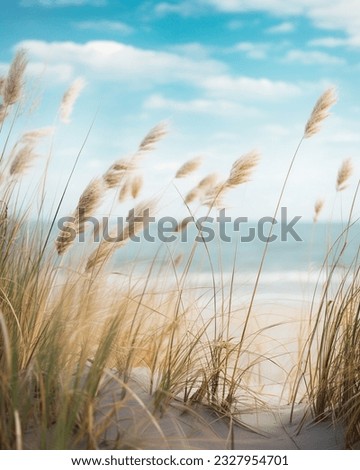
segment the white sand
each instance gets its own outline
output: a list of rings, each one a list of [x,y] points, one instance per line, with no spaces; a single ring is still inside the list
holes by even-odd
[[[344,448],[343,431],[340,426],[335,426],[329,421],[314,424],[308,416],[299,429],[299,425],[304,418],[306,406],[297,406],[294,413],[293,422],[289,422],[291,408],[287,406],[269,409],[265,408],[240,411],[236,418],[230,419],[208,406],[197,404],[186,406],[179,400],[172,400],[163,410],[154,408],[154,397],[151,397],[142,384],[133,379],[124,387],[113,371],[108,371],[99,392],[94,422],[96,429],[101,430],[100,449],[208,449],[216,450],[229,449],[268,450],[312,449],[319,450],[340,449]],[[25,434],[24,443],[27,449],[37,449],[40,445],[40,435],[34,430]],[[77,449],[86,448],[86,442],[76,444]],[[49,430],[48,437],[49,448],[51,448],[51,430]]]
[[[297,449],[343,449],[343,433],[341,427],[336,427],[329,421],[313,424],[310,418],[306,418],[300,430],[299,425],[303,419],[306,410],[305,406],[296,406],[292,424],[289,421],[291,408],[287,406],[269,409],[244,410],[233,420],[216,412],[210,407],[196,404],[189,407],[177,400],[172,400],[164,410],[154,410],[154,399],[134,380],[130,381],[124,399],[122,395],[124,390],[116,379],[108,378],[103,386],[99,398],[97,417],[98,424],[112,413],[112,418],[104,433],[102,448],[179,449],[270,449],[276,450]]]

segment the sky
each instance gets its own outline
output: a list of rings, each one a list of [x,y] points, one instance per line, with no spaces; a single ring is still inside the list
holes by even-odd
[[[351,203],[359,175],[360,131],[360,2],[356,0],[182,0],[175,1],[126,0],[3,0],[0,21],[0,73],[5,74],[15,52],[22,47],[28,49],[27,92],[36,105],[14,132],[56,125],[54,141],[42,144],[41,151],[46,155],[51,150],[47,192],[48,199],[56,203],[76,157],[91,126],[90,134],[82,153],[61,211],[62,216],[75,207],[77,199],[90,179],[104,172],[114,160],[132,153],[150,128],[162,121],[168,122],[169,133],[154,152],[146,156],[143,166],[146,181],[144,196],[151,195],[168,186],[176,169],[186,160],[199,155],[205,158],[200,172],[166,192],[164,210],[170,215],[178,211],[175,201],[207,173],[218,171],[226,177],[234,160],[255,148],[263,155],[251,182],[233,191],[227,202],[230,211],[252,219],[272,215],[290,160],[303,133],[304,126],[318,97],[330,86],[336,86],[339,99],[318,135],[303,142],[283,200],[291,215],[311,220],[315,201],[320,197],[325,199],[324,219],[343,216]],[[78,76],[87,82],[76,104],[69,125],[58,123],[56,115],[63,94]],[[335,195],[335,185],[338,168],[346,157],[354,161],[354,173],[345,192]],[[33,171],[40,173],[44,164],[40,157]],[[34,173],[27,178],[30,183],[34,181]]]

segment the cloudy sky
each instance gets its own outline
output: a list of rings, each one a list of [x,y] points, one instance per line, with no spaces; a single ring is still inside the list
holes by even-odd
[[[326,198],[328,215],[341,204],[345,210],[351,199],[359,173],[360,133],[360,2],[356,0],[186,0],[167,1],[131,0],[4,0],[0,21],[1,32],[0,72],[5,73],[15,51],[20,47],[28,49],[30,64],[28,68],[28,94],[39,104],[30,116],[24,114],[21,130],[52,125],[63,93],[76,77],[83,77],[87,84],[78,100],[70,124],[58,126],[52,146],[53,154],[49,172],[49,198],[54,199],[67,175],[93,120],[94,124],[74,176],[63,211],[69,210],[90,178],[104,171],[115,159],[131,153],[148,130],[160,121],[169,121],[170,133],[154,153],[148,155],[143,165],[147,181],[146,194],[155,192],[167,185],[177,167],[186,159],[199,155],[205,156],[204,165],[199,174],[177,188],[183,193],[202,176],[215,170],[226,175],[234,159],[253,149],[261,151],[262,159],[252,182],[232,193],[228,203],[237,213],[252,218],[271,215],[288,165],[316,99],[329,86],[337,86],[339,101],[319,134],[304,142],[284,199],[290,213],[312,219],[314,201],[319,197]],[[335,197],[336,174],[342,160],[350,157],[354,160],[355,171],[347,191]],[[44,154],[50,149],[44,145]]]

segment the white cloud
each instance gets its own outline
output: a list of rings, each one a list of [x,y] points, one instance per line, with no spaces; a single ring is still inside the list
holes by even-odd
[[[256,100],[256,99],[260,100],[264,99],[277,101],[301,94],[301,88],[297,85],[282,81],[273,81],[266,78],[257,79],[249,77],[234,77],[227,75],[218,75],[220,76],[208,77],[203,81],[203,87],[210,95],[219,97],[226,96],[234,97],[232,99]]]
[[[194,42],[192,43],[188,43],[176,45],[168,47],[168,51],[184,56],[199,59],[205,59],[209,57],[210,53],[210,48],[207,47],[199,43]]]
[[[236,31],[243,28],[244,24],[243,21],[237,20],[230,20],[227,25],[228,29],[232,31]]]
[[[219,11],[228,12],[264,11],[268,11],[279,16],[299,14],[303,12],[313,4],[321,4],[326,5],[329,3],[325,0],[287,0],[286,2],[283,0],[198,0],[199,3],[212,6]]]
[[[71,42],[49,42],[28,40],[22,42],[17,46],[26,48],[29,52],[31,60],[41,61],[47,64],[68,64],[75,68],[82,74],[91,74],[92,79],[110,80],[115,81],[124,80],[137,86],[146,87],[151,86],[155,83],[168,83],[181,81],[186,83],[195,84],[200,83],[205,75],[206,76],[222,73],[227,69],[221,62],[209,59],[197,60],[185,57],[179,54],[138,48],[114,41],[92,41],[82,44]]]
[[[107,0],[21,0],[20,5],[26,7],[36,6],[49,7],[57,7],[78,6],[90,5],[95,6],[103,6],[107,4]]]
[[[26,68],[26,74],[33,77],[37,77],[41,79],[46,79],[47,81],[51,81],[51,83],[60,83],[67,82],[74,77],[74,71],[73,67],[69,64],[53,64],[49,65],[42,62],[37,62],[31,61]],[[9,64],[0,63],[0,74],[6,74],[9,68]]]
[[[310,51],[294,50],[290,50],[285,56],[284,60],[288,62],[294,62],[298,64],[311,65],[313,64],[318,65],[320,64],[325,65],[342,65],[345,63],[344,59],[319,51]]]
[[[355,36],[348,38],[326,37],[319,38],[309,41],[310,46],[330,48],[343,47],[343,46],[348,47],[360,47],[360,34],[359,36]]]
[[[179,112],[190,113],[220,115],[228,116],[232,114],[239,115],[239,113],[245,113],[252,116],[258,116],[259,112],[254,108],[242,106],[234,100],[218,99],[209,99],[207,98],[184,101],[169,99],[160,94],[154,94],[147,98],[144,104],[144,109],[164,109],[173,112]]]
[[[355,143],[359,143],[360,141],[360,136],[358,132],[349,130],[349,131],[345,130],[341,130],[339,131],[335,131],[331,133],[327,136],[327,142],[345,144]]]
[[[30,75],[43,78],[46,78],[47,81],[51,80],[52,83],[56,83],[69,82],[74,76],[74,70],[72,66],[68,64],[57,64],[47,65],[43,63],[37,62],[30,62],[27,67],[27,71]]]
[[[171,14],[178,14],[182,16],[189,16],[198,10],[197,7],[196,2],[184,1],[182,2],[175,3],[161,2],[155,6],[155,13],[160,16]]]
[[[319,28],[333,30],[339,30],[345,32],[349,38],[359,38],[360,24],[360,4],[359,0],[338,0],[330,2],[329,0],[223,0],[184,0],[176,4],[166,3],[161,4],[163,13],[170,12],[186,15],[199,12],[206,13],[210,7],[220,12],[227,13],[238,13],[254,11],[263,11],[280,18],[287,18],[290,16],[303,16],[308,18]]]
[[[221,62],[204,58],[193,58],[174,53],[138,48],[114,41],[92,41],[82,44],[71,42],[49,42],[28,40],[22,42],[17,46],[26,48],[29,52],[31,61],[41,62],[50,67],[58,66],[71,68],[75,74],[83,75],[91,81],[95,80],[125,82],[129,85],[145,89],[159,84],[170,83],[179,83],[192,86],[205,93],[207,97],[236,100],[253,100],[260,99],[279,100],[300,94],[302,89],[294,84],[282,81],[275,81],[265,78],[255,78],[244,76],[232,76],[225,65]]]
[[[123,34],[130,34],[135,30],[128,25],[124,23],[119,21],[103,20],[97,20],[95,21],[86,21],[76,22],[75,25],[78,28],[84,30],[91,30],[103,32],[106,31],[110,31],[117,32]]]
[[[271,27],[266,30],[266,32],[273,34],[284,34],[295,31],[295,27],[294,23],[290,22],[283,22],[279,24]]]
[[[233,50],[245,53],[247,57],[254,59],[265,59],[267,55],[267,52],[270,46],[269,44],[260,43],[244,42],[239,42],[241,43],[237,43],[234,47]]]

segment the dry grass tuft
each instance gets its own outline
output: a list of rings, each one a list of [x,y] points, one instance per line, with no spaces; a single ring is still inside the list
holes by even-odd
[[[186,204],[190,204],[202,198],[210,188],[215,186],[219,179],[218,173],[212,173],[203,178],[197,185],[197,186],[190,190],[187,194],[184,201]]]
[[[199,183],[197,187],[201,190],[206,190],[210,187],[215,185],[218,181],[219,179],[219,175],[216,173],[211,173],[202,179]]]
[[[352,161],[350,158],[344,160],[338,172],[336,184],[336,191],[338,192],[343,191],[347,187],[346,183],[351,176],[353,172],[353,166]]]
[[[186,217],[179,223],[177,225],[175,229],[175,232],[181,233],[182,232],[186,229],[189,223],[193,221],[193,217]]]
[[[99,246],[88,258],[86,266],[86,271],[89,271],[102,268],[116,250],[122,247],[131,239],[135,237],[148,227],[149,222],[148,217],[152,217],[152,215],[155,210],[157,201],[153,199],[148,201],[144,201],[138,204],[135,208],[130,210],[127,217],[127,224],[121,233],[116,232],[111,235],[111,241],[106,240],[102,240]]]
[[[26,172],[33,162],[37,155],[35,152],[35,147],[33,143],[28,143],[20,148],[15,154],[12,162],[10,168],[10,176],[18,176],[22,175]]]
[[[176,173],[175,178],[178,179],[187,177],[189,175],[198,169],[201,165],[203,161],[203,158],[199,156],[192,159],[186,162],[180,167]]]
[[[73,221],[67,221],[63,224],[65,229],[60,231],[55,242],[55,245],[58,255],[63,255],[67,250],[74,242],[73,233],[77,234],[78,225]]]
[[[131,194],[134,200],[135,199],[139,196],[139,195],[142,189],[144,182],[143,176],[140,174],[138,174],[134,176],[131,181]]]
[[[91,181],[81,195],[79,199],[78,205],[76,209],[76,216],[78,219],[79,229],[79,233],[82,233],[84,230],[84,225],[86,218],[92,216],[101,203],[104,195],[104,189],[103,182],[101,178],[96,178]]]
[[[25,144],[30,144],[35,143],[40,139],[47,137],[53,134],[56,128],[52,127],[46,127],[44,128],[36,129],[31,131],[25,132],[22,136],[20,141]]]
[[[20,49],[16,54],[14,59],[10,66],[9,72],[2,86],[2,91],[3,103],[5,107],[15,104],[21,98],[23,87],[24,75],[27,64],[27,58],[25,49]]]
[[[324,199],[318,199],[315,203],[314,207],[314,211],[313,222],[317,224],[318,218],[323,208],[325,203]]]
[[[215,207],[217,210],[224,207],[224,198],[226,191],[231,187],[227,185],[227,179],[222,182],[217,184],[213,187],[211,187],[205,192],[203,200],[203,205],[207,206],[207,207],[211,208]]]
[[[119,202],[123,202],[129,197],[130,197],[132,189],[132,182],[129,178],[129,180],[125,181],[121,188],[119,192]]]
[[[60,120],[67,125],[70,121],[70,119],[75,103],[86,84],[85,80],[80,77],[75,79],[63,96],[60,107]]]
[[[6,78],[4,76],[0,76],[0,96],[2,96],[4,84],[5,84]]]
[[[145,152],[150,151],[154,149],[156,144],[167,134],[167,125],[164,123],[159,123],[159,124],[149,131],[149,132],[142,141],[139,146],[138,151],[139,152]]]
[[[234,162],[228,179],[226,184],[229,188],[233,188],[241,184],[243,184],[249,181],[254,168],[258,164],[260,157],[259,153],[256,151],[251,151]]]
[[[223,207],[223,198],[227,191],[236,187],[249,181],[254,168],[256,167],[259,161],[260,157],[259,153],[256,151],[251,151],[235,161],[231,169],[228,179],[209,188],[206,192],[204,198],[204,206],[219,208]]]
[[[0,125],[6,119],[8,112],[8,107],[4,106],[5,105],[0,104]]]
[[[195,187],[187,193],[184,200],[185,204],[190,204],[198,200],[201,195],[201,191],[199,191],[198,187]]]
[[[330,88],[323,93],[318,100],[315,105],[308,121],[305,127],[304,134],[304,138],[308,138],[314,135],[319,132],[321,124],[329,115],[329,111],[331,107],[335,104],[337,100],[336,91],[334,88]]]
[[[258,393],[265,393],[260,378],[269,379],[272,369],[263,369],[262,363],[270,362],[282,368],[277,348],[267,347],[271,332],[277,324],[262,329],[256,316],[249,321],[252,303],[247,300],[235,277],[242,268],[240,257],[234,260],[231,286],[225,282],[223,258],[215,265],[211,246],[205,247],[212,274],[212,290],[204,290],[195,283],[193,275],[203,267],[196,254],[199,244],[196,238],[182,261],[178,246],[157,253],[145,266],[143,256],[131,256],[129,265],[121,264],[108,271],[100,271],[119,247],[123,247],[147,227],[159,200],[144,201],[129,211],[125,227],[119,227],[97,245],[85,245],[68,257],[59,259],[48,243],[53,224],[49,230],[39,211],[36,229],[26,216],[32,204],[31,193],[22,200],[14,179],[0,188],[0,449],[43,448],[69,449],[76,448],[98,449],[103,445],[129,449],[133,431],[117,412],[122,409],[126,415],[133,412],[133,402],[141,403],[142,412],[150,417],[153,429],[160,429],[158,412],[165,413],[168,405],[176,396],[176,408],[182,398],[185,411],[192,413],[191,404],[202,403],[229,417],[227,449],[232,443],[233,424],[251,398],[252,404],[261,402]],[[315,417],[322,420],[329,412],[346,424],[346,441],[350,447],[360,440],[359,360],[360,356],[360,285],[359,250],[350,264],[342,256],[350,241],[349,226],[355,217],[350,213],[348,227],[344,227],[343,240],[333,250],[335,259],[323,266],[327,279],[321,290],[320,306],[311,310],[309,321],[309,336],[299,348],[298,364],[285,380],[294,387],[293,396],[305,393]],[[102,203],[114,201],[104,199],[110,189],[115,188],[121,197],[137,197],[142,186],[137,160],[140,154],[152,149],[165,132],[158,125],[146,136],[133,156],[116,162],[102,175],[90,182],[80,197],[74,215],[63,227],[56,242],[57,253],[63,254],[74,241],[73,235],[85,230],[86,217],[94,216]],[[217,175],[208,175],[187,194],[185,202],[200,201],[199,210],[206,201],[210,208],[220,206],[222,196],[229,190],[249,181],[259,158],[257,152],[251,152],[234,162],[227,178],[220,180]],[[20,176],[32,160],[29,156],[37,141],[48,133],[45,129],[26,132],[9,152],[4,147],[2,168]],[[135,367],[148,370],[149,394],[144,401],[130,392]],[[327,113],[326,106],[320,103],[313,112],[314,122],[307,128],[310,136]],[[109,376],[116,382],[116,395],[109,395],[109,406],[104,402],[102,393]],[[337,189],[342,190],[349,176],[349,166],[344,165],[338,176]],[[178,233],[196,220],[192,211],[177,227]],[[141,445],[141,419],[135,430],[134,441],[140,449]],[[276,214],[296,155],[296,150],[281,192]],[[109,427],[119,429],[114,441],[108,441]],[[315,203],[315,222],[322,209],[323,201]],[[266,253],[265,249],[258,271],[259,278]],[[171,446],[171,439],[163,435],[165,445]],[[264,348],[258,344],[257,337],[265,339]],[[60,203],[52,220],[57,220]],[[355,195],[351,211],[357,206]],[[276,334],[275,342],[282,342]],[[256,283],[252,295],[256,294]]]
[[[102,178],[96,178],[90,182],[81,195],[78,202],[73,219],[65,223],[66,230],[60,231],[55,243],[57,253],[60,255],[64,254],[74,241],[74,234],[79,234],[85,232],[85,225],[87,218],[93,216],[96,210],[102,202],[104,194],[104,187]]]
[[[131,159],[124,159],[117,160],[114,164],[112,164],[104,174],[103,179],[106,186],[109,189],[120,187],[121,183],[124,183],[124,178],[130,173],[136,170],[137,166],[136,162]]]

